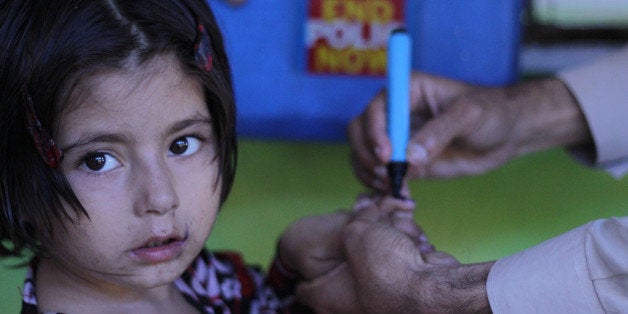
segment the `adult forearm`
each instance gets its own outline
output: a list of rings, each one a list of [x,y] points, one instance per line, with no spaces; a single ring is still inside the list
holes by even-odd
[[[459,265],[451,267],[433,268],[429,270],[422,270],[417,272],[417,286],[422,287],[416,290],[419,295],[415,300],[420,300],[421,304],[417,306],[423,312],[456,313],[491,313],[490,307],[487,294],[486,285],[488,274],[494,262],[486,262],[484,263]]]
[[[517,119],[516,130],[517,154],[521,155],[531,152],[554,147],[581,144],[591,141],[591,137],[586,121],[577,101],[566,86],[559,80],[555,78],[548,78],[528,82],[524,82],[508,88],[512,102],[508,105],[520,107],[513,112],[518,112],[521,117]]]

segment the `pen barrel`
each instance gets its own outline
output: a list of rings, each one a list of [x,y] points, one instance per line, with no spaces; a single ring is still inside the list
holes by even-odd
[[[406,150],[409,137],[410,122],[409,118],[410,112],[410,88],[411,62],[411,40],[409,35],[403,30],[395,30],[390,34],[387,56],[387,129],[392,148],[391,162],[402,162],[406,160]]]

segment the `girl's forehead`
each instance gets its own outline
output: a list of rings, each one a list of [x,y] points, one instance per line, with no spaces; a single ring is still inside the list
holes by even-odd
[[[180,66],[177,59],[170,54],[155,57],[143,64],[130,61],[124,68],[98,68],[83,77],[79,78],[77,86],[73,90],[71,99],[75,105],[68,108],[69,111],[96,103],[103,105],[110,103],[115,103],[128,98],[140,95],[145,91],[157,88],[167,92],[176,88],[180,85],[194,84],[192,79],[189,75],[185,75]]]
[[[124,129],[130,126],[151,128],[193,115],[209,116],[200,84],[195,78],[185,74],[172,57],[167,56],[162,58],[155,58],[146,64],[130,70],[105,70],[94,73],[78,84],[75,90],[75,104],[61,114],[59,124],[59,135],[61,142],[65,136],[75,136],[75,133],[91,129],[115,128]]]

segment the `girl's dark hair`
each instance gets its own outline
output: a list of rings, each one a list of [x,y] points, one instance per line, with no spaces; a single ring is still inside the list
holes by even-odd
[[[0,0],[0,236],[0,256],[12,255],[20,256],[26,248],[36,254],[44,252],[43,243],[52,236],[53,218],[61,224],[87,214],[60,169],[47,166],[39,155],[26,126],[27,106],[24,93],[32,100],[33,108],[45,131],[55,137],[59,115],[82,76],[98,68],[123,69],[131,59],[137,64],[143,64],[160,54],[171,53],[175,55],[187,74],[198,78],[202,85],[215,132],[222,180],[221,203],[228,196],[234,178],[237,155],[237,145],[235,131],[235,108],[230,69],[223,44],[222,36],[214,17],[205,0],[71,0],[55,1],[33,0]],[[213,67],[208,73],[194,62],[194,50],[199,24],[203,24],[210,38]],[[67,212],[63,204],[68,204],[75,212]]]

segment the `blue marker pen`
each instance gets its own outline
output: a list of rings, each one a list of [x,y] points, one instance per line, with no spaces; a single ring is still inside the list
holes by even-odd
[[[404,198],[400,192],[407,169],[406,150],[409,137],[410,122],[409,118],[410,98],[411,46],[411,40],[408,34],[402,29],[397,29],[390,34],[387,59],[388,64],[387,83],[387,128],[392,147],[392,154],[391,159],[388,165],[388,170],[391,181],[393,196],[397,198]]]

